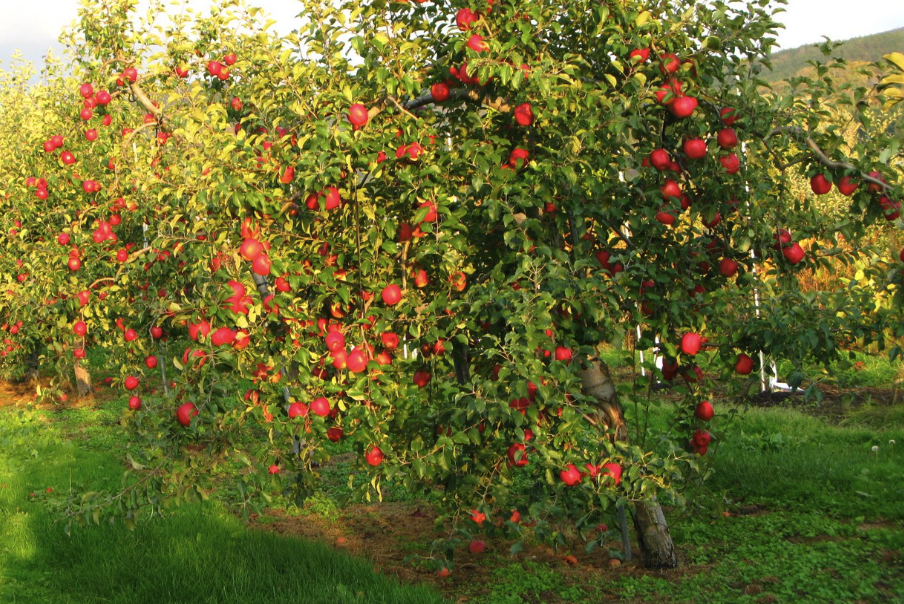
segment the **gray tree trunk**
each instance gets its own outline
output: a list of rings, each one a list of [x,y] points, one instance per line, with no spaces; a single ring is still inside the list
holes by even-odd
[[[634,520],[643,566],[649,569],[663,569],[676,568],[678,564],[676,553],[661,506],[654,499],[635,503]],[[582,381],[582,393],[595,399],[597,406],[596,419],[604,429],[613,431],[615,441],[630,442],[623,411],[617,399],[617,392],[607,365],[598,360],[591,360],[579,374]]]
[[[74,363],[74,372],[77,392],[80,397],[90,395],[92,387],[90,375],[87,369],[81,365],[77,358]]]

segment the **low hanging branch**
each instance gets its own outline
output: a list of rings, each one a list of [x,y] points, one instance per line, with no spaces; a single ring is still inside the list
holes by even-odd
[[[854,171],[859,173],[862,180],[871,184],[877,185],[887,192],[891,192],[893,187],[880,179],[860,171],[856,166],[847,162],[843,162],[832,160],[819,146],[811,136],[801,128],[792,126],[774,128],[765,138],[766,139],[782,134],[789,134],[793,136],[801,142],[803,142],[821,164],[832,170],[841,170]]]

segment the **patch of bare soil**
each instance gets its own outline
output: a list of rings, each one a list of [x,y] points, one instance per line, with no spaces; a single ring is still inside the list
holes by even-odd
[[[454,553],[454,570],[448,578],[439,578],[432,563],[431,542],[446,535],[435,524],[436,514],[429,506],[409,503],[352,504],[329,518],[311,512],[296,517],[277,510],[268,510],[265,517],[252,516],[251,526],[258,529],[315,540],[370,560],[378,571],[407,583],[429,583],[455,602],[465,602],[490,592],[489,586],[498,581],[493,573],[508,562],[531,561],[549,566],[561,574],[568,584],[606,586],[614,579],[626,575],[648,575],[675,579],[688,574],[697,574],[704,569],[684,565],[677,571],[647,571],[641,568],[637,559],[624,563],[608,555],[608,547],[616,548],[617,544],[609,542],[607,548],[587,554],[576,538],[570,547],[555,550],[545,545],[525,544],[523,550],[514,556],[509,554],[510,541],[487,541],[487,550],[481,554],[469,553],[466,543]],[[544,604],[567,604],[556,593],[537,594]],[[623,594],[603,589],[605,601],[622,601]]]

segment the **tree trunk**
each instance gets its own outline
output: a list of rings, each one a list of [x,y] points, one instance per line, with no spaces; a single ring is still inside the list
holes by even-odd
[[[26,366],[25,381],[33,381],[38,379],[39,375],[39,354],[35,350],[26,354]]]
[[[650,569],[676,568],[678,564],[677,557],[664,515],[658,502],[654,499],[635,503],[634,520],[641,553],[643,567]],[[614,440],[630,443],[623,411],[617,399],[617,392],[607,366],[599,360],[591,360],[579,374],[582,381],[582,393],[595,399],[597,403],[596,419],[605,429],[613,431]]]
[[[80,397],[90,395],[92,387],[90,375],[87,369],[84,368],[80,363],[78,359],[76,359],[74,365],[74,370],[77,392]]]

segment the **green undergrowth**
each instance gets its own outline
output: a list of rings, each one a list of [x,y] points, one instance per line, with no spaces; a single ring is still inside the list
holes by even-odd
[[[371,564],[319,544],[249,529],[217,503],[189,504],[170,511],[165,518],[144,520],[132,531],[119,523],[72,527],[71,537],[45,503],[65,497],[71,485],[79,490],[117,490],[125,469],[116,453],[124,443],[117,421],[119,404],[114,402],[97,411],[23,412],[10,408],[0,409],[0,603],[120,603],[124,604],[197,603],[426,603],[443,602],[437,593],[423,586],[401,586],[374,572]]]

